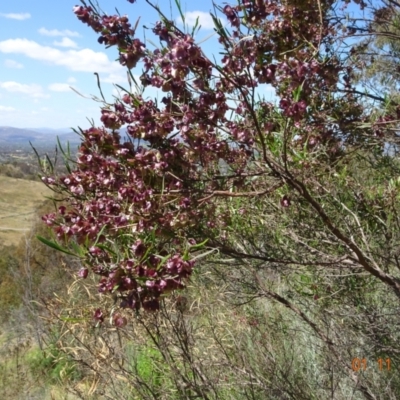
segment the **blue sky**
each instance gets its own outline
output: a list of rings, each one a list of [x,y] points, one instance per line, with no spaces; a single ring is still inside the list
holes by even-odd
[[[80,0],[19,0],[12,2],[1,2],[0,7],[0,118],[0,126],[10,126],[22,128],[59,128],[80,127],[84,129],[91,127],[88,118],[99,124],[100,108],[101,104],[92,100],[93,96],[100,97],[94,72],[98,72],[101,80],[103,92],[108,102],[113,102],[113,96],[119,95],[113,83],[128,88],[126,69],[117,62],[118,52],[115,47],[107,49],[97,42],[98,36],[92,29],[78,20],[72,10],[75,5],[81,5]],[[215,55],[218,61],[221,57],[218,53],[220,49],[209,12],[213,11],[212,0],[195,1],[191,0],[181,0],[187,24],[192,27],[198,15],[202,27],[196,38],[208,56]],[[134,5],[125,0],[99,0],[100,5],[107,14],[114,15],[117,7],[121,15],[128,15],[132,25],[141,17],[136,36],[144,40],[144,25],[151,28],[159,18],[156,12],[143,0],[138,0]],[[179,21],[179,13],[175,6],[175,0],[154,0],[161,8],[168,18]],[[265,86],[256,90],[268,100],[274,100],[272,88]],[[160,94],[151,88],[144,95],[153,98]],[[141,63],[131,72],[138,77],[141,73]],[[150,30],[146,30],[146,37],[157,43]],[[69,87],[71,86],[87,98],[81,97]],[[219,0],[216,4],[224,4],[230,0]],[[223,25],[227,24],[225,19],[221,17]],[[149,43],[145,43],[150,48],[154,47]]]
[[[87,118],[94,119],[95,123],[99,122],[100,108],[101,104],[91,100],[92,95],[100,97],[94,72],[98,72],[102,83],[103,94],[110,103],[117,94],[113,82],[127,88],[126,69],[114,60],[119,56],[116,48],[107,49],[97,42],[98,35],[77,19],[72,10],[73,6],[82,4],[77,0],[38,0],[20,0],[12,2],[1,2],[0,9],[0,104],[0,126],[10,126],[22,128],[36,128],[45,127],[56,128],[81,127],[85,129],[90,126]],[[122,15],[127,14],[133,24],[140,15],[140,21],[137,36],[143,40],[143,24],[150,28],[159,19],[156,12],[147,5],[144,0],[139,0],[134,5],[125,0],[99,0],[100,5],[104,11],[110,15],[115,14],[115,6]],[[212,0],[204,0],[200,2],[183,1],[182,6],[188,24],[193,23],[198,15],[202,28],[197,37],[199,41],[213,33],[213,24],[208,12],[212,10]],[[213,36],[205,42],[207,53],[219,51]],[[158,4],[171,19],[170,0],[158,0]],[[172,6],[172,18],[177,19],[179,15],[178,11]],[[89,99],[83,98],[70,89],[70,85]],[[134,75],[140,75],[140,65],[133,71]],[[149,96],[154,97],[157,93],[145,92]],[[147,37],[151,37],[150,31],[146,30]]]

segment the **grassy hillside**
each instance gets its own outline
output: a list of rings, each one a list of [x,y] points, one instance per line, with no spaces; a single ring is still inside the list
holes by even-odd
[[[0,245],[6,245],[17,244],[24,232],[30,229],[32,222],[32,218],[38,206],[45,200],[45,196],[50,196],[52,192],[44,185],[40,182],[31,181],[4,176],[0,176]]]

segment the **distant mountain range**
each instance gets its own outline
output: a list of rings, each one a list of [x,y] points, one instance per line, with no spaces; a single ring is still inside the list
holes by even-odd
[[[30,140],[34,144],[42,144],[52,142],[56,143],[57,137],[58,136],[62,144],[68,142],[72,144],[79,143],[81,138],[71,129],[62,129],[40,128],[35,129],[23,128],[17,128],[5,126],[0,126],[0,144],[28,144]]]
[[[52,145],[57,143],[57,136],[62,144],[66,144],[67,142],[72,145],[77,145],[81,143],[81,137],[70,128],[60,129],[55,129],[43,127],[44,128],[17,128],[6,126],[0,126],[0,145],[22,146],[29,145],[29,141],[35,146]],[[121,138],[121,142],[127,141],[129,136],[126,127],[122,127],[119,131]],[[141,145],[146,146],[146,141],[141,140]],[[133,142],[138,143],[137,138]],[[176,137],[180,140],[179,136]]]

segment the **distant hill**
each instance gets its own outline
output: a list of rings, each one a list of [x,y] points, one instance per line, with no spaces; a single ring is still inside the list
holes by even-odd
[[[35,147],[52,146],[57,143],[57,136],[62,144],[66,144],[67,142],[72,145],[77,145],[81,143],[81,137],[70,128],[53,129],[44,127],[42,128],[17,128],[6,126],[0,126],[0,146],[29,146],[30,141]],[[121,138],[121,142],[129,141],[126,127],[122,127],[119,131]],[[141,140],[141,144],[146,147],[146,141]],[[137,144],[138,140],[133,141]]]
[[[63,143],[69,142],[72,143],[80,143],[80,137],[76,133],[69,129],[63,129],[59,130],[46,128],[33,129],[25,128],[17,128],[5,126],[0,126],[0,144],[6,144],[10,145],[15,144],[28,144],[30,140],[34,144],[48,144],[52,141],[55,145],[58,136],[62,144]]]
[[[52,128],[40,127],[42,128],[38,128],[30,129],[32,128],[27,128],[28,130],[49,134],[47,133],[59,135],[61,134],[68,133],[72,132],[70,128],[62,128],[56,129]]]
[[[18,128],[7,126],[0,126],[0,150],[6,148],[30,148],[30,141],[35,148],[45,148],[54,147],[57,143],[57,136],[63,146],[69,143],[73,147],[78,146],[81,142],[81,137],[70,128],[63,128],[57,129],[42,127],[44,128]],[[127,131],[127,129],[124,125],[119,131],[121,138],[121,143],[130,140]],[[140,145],[147,147],[148,142],[140,139]],[[139,140],[135,138],[134,143],[138,146]],[[179,135],[175,137],[180,141],[182,141]]]
[[[32,130],[24,129],[10,127],[6,127],[2,126],[4,127],[0,127],[0,142],[13,143],[17,142],[26,141],[45,140],[45,135],[38,132]]]
[[[10,145],[17,144],[29,144],[30,140],[34,145],[39,144],[37,145],[56,143],[58,137],[62,143],[79,144],[81,140],[80,136],[74,132],[71,128],[54,129],[50,128],[17,128],[6,126],[0,126],[0,144],[6,144]],[[119,130],[122,142],[128,140],[128,136],[126,128],[124,127]]]

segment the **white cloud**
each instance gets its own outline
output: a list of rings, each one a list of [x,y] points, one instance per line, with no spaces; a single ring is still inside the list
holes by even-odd
[[[0,41],[0,52],[8,54],[22,54],[32,59],[47,62],[51,64],[65,67],[72,71],[105,73],[109,76],[101,81],[122,82],[126,80],[126,70],[118,62],[110,61],[107,55],[102,52],[96,52],[88,48],[79,50],[67,50],[63,51],[55,48],[40,45],[37,42],[26,39],[9,39],[4,41]]]
[[[1,88],[9,92],[14,92],[26,94],[34,98],[38,98],[49,97],[49,96],[43,93],[43,90],[41,86],[36,84],[22,84],[17,82],[11,81],[8,81],[4,82],[0,82],[0,88]]]
[[[76,48],[78,47],[77,43],[67,37],[63,37],[61,41],[55,41],[52,43],[56,46],[65,47]]]
[[[191,27],[195,26],[197,18],[199,18],[199,25],[201,25],[202,29],[206,29],[211,30],[215,27],[213,20],[210,14],[202,11],[189,11],[191,12],[186,12],[184,15],[185,19],[185,23],[190,27]],[[178,23],[183,24],[182,18],[178,16],[177,21]],[[222,24],[225,25],[224,20],[220,19]]]
[[[61,31],[56,29],[50,30],[47,29],[43,27],[38,30],[38,32],[41,34],[45,36],[64,36],[75,37],[79,37],[80,35],[78,32],[74,31],[67,30],[63,30]]]
[[[13,60],[9,59],[7,59],[6,61],[5,59],[4,65],[9,68],[22,69],[23,67],[23,65]]]
[[[10,19],[21,20],[23,20],[31,18],[31,15],[28,13],[0,13],[0,16]]]
[[[72,92],[72,91],[69,84],[61,83],[53,83],[48,86],[48,89],[52,91],[59,92]]]
[[[99,76],[100,78],[100,83],[112,83],[110,84],[117,83],[128,83],[126,71],[122,70],[121,73],[111,73],[109,74],[105,77],[100,74]],[[138,80],[139,76],[134,75],[134,76],[138,83]],[[96,76],[95,79],[97,79]]]
[[[0,111],[7,112],[11,112],[16,111],[16,109],[12,107],[4,106],[0,105]]]
[[[67,80],[68,83],[74,83],[78,81],[73,77],[69,77]]]

